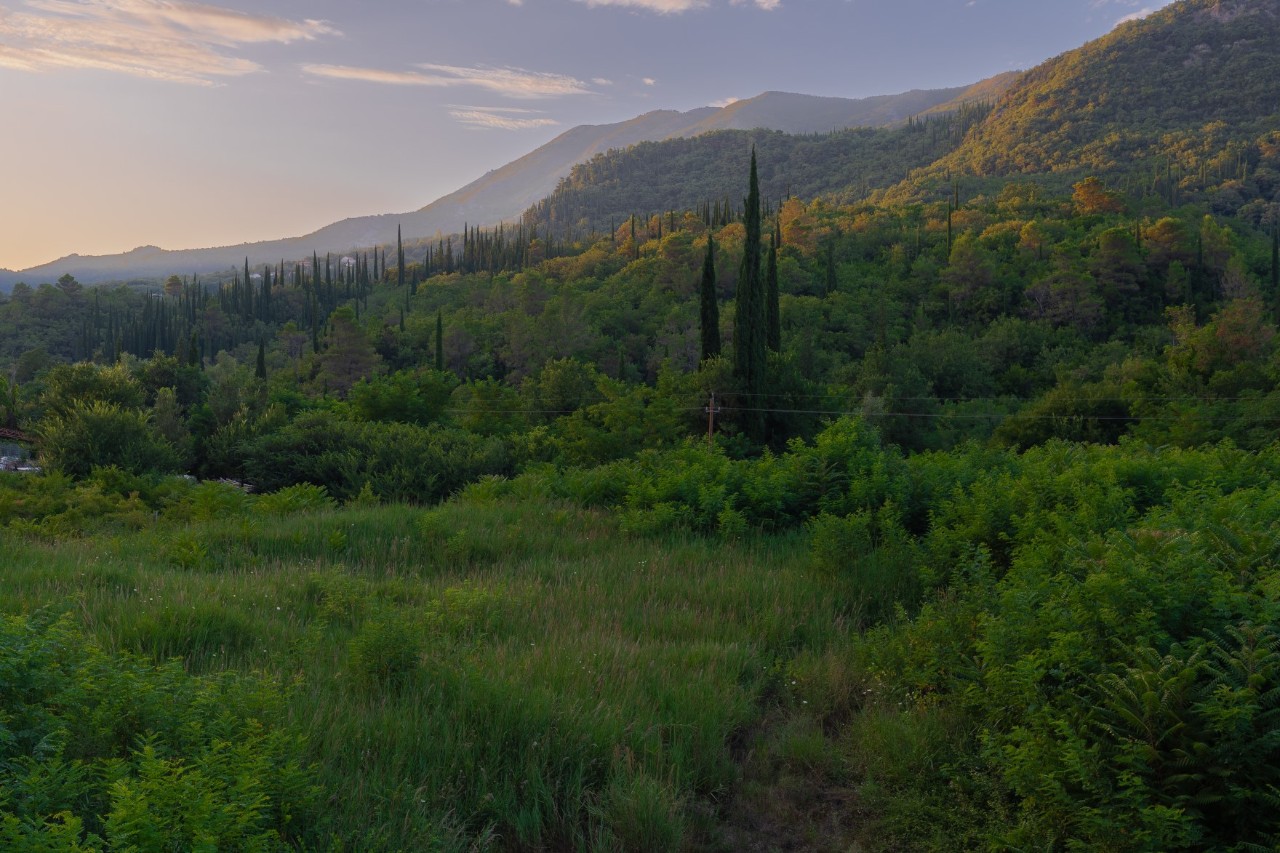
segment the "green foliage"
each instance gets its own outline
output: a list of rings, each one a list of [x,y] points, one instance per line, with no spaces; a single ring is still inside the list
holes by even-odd
[[[841,517],[823,514],[814,519],[810,526],[811,546],[814,561],[820,570],[845,577],[856,591],[857,605],[866,621],[876,621],[887,618],[898,608],[914,609],[919,599],[921,582],[917,565],[921,557],[917,544],[903,528],[898,512],[891,502],[873,511],[866,510]]]
[[[96,466],[114,466],[132,474],[173,472],[178,466],[178,454],[171,445],[153,432],[147,414],[105,402],[75,403],[64,414],[47,417],[41,427],[41,459],[47,467],[74,477],[85,477]]]
[[[762,273],[761,212],[756,156],[753,148],[750,167],[749,192],[745,201],[743,254],[739,272],[735,302],[734,327],[734,376],[748,400],[743,419],[748,434],[755,440],[763,439],[764,421],[759,404],[766,392],[766,360],[768,331],[765,281]]]
[[[994,845],[1132,849],[1192,849],[1265,843],[1278,829],[1273,821],[1247,819],[1241,807],[1270,797],[1270,776],[1235,757],[1242,737],[1256,757],[1274,754],[1270,735],[1250,723],[1269,708],[1275,640],[1267,628],[1275,610],[1269,594],[1273,547],[1264,533],[1276,496],[1274,453],[1256,457],[1229,448],[1202,452],[1150,451],[1133,447],[1085,451],[1054,445],[1008,460],[1015,465],[965,484],[935,507],[930,532],[918,543],[926,578],[946,590],[909,622],[873,636],[866,648],[883,680],[909,702],[965,715],[981,735],[965,751],[1014,796],[1015,812],[986,828]],[[1244,724],[1228,737],[1219,727],[1228,716]]]
[[[205,521],[243,517],[248,513],[252,503],[250,495],[241,487],[235,484],[216,481],[203,481],[193,488],[190,495],[190,517],[194,520]],[[170,513],[176,515],[182,511],[176,510]]]
[[[641,773],[635,775],[615,776],[606,792],[601,809],[604,822],[610,837],[610,847],[624,851],[652,851],[680,849],[684,833],[682,810],[675,794],[664,784]]]
[[[882,451],[877,433],[858,419],[841,419],[819,434],[811,445],[796,439],[788,445],[787,452],[779,457],[767,452],[756,460],[733,460],[721,450],[690,443],[673,451],[642,453],[632,464],[593,471],[571,471],[559,474],[534,470],[511,482],[491,484],[500,495],[537,489],[592,505],[611,500],[624,506],[623,525],[635,531],[657,532],[677,528],[708,531],[721,529],[733,537],[750,530],[776,530],[794,527],[823,512],[850,512],[875,505],[906,488],[902,459],[896,453]]]
[[[284,515],[301,512],[311,512],[335,508],[336,503],[328,494],[324,486],[319,486],[308,483],[300,483],[263,495],[253,502],[253,507],[256,512],[277,515]]]
[[[287,850],[316,816],[317,793],[302,759],[302,741],[277,726],[282,710],[279,686],[263,679],[226,674],[216,677],[191,677],[176,664],[154,667],[126,654],[108,655],[92,644],[66,619],[42,611],[31,616],[5,617],[0,627],[0,775],[5,795],[0,801],[0,837],[9,849],[40,850],[212,849]]]
[[[349,307],[344,306],[330,316],[323,350],[317,356],[318,375],[316,380],[324,390],[334,392],[343,397],[361,380],[366,380],[379,366],[381,358],[357,323],[354,311]]]
[[[353,411],[361,420],[407,423],[425,426],[441,418],[457,383],[451,375],[424,369],[397,372],[387,376],[361,380],[352,387],[348,398]]]
[[[372,688],[386,688],[406,676],[418,666],[423,644],[422,628],[407,621],[400,615],[376,616],[366,622],[349,643],[349,664],[350,676],[357,684]]]
[[[708,234],[707,244],[699,290],[700,298],[700,307],[699,324],[702,361],[719,356],[721,351],[721,339],[719,315],[719,299],[714,257],[715,248],[714,237]]]
[[[241,457],[237,473],[266,492],[304,483],[324,487],[335,500],[344,501],[356,496],[367,486],[383,501],[435,502],[482,475],[509,472],[511,464],[508,448],[500,441],[453,428],[355,422],[318,412],[300,416],[283,428],[245,442],[238,447]]]
[[[41,379],[42,390],[40,404],[47,413],[66,416],[76,407],[102,404],[124,410],[140,409],[144,402],[144,388],[122,364],[103,368],[85,361],[74,364],[60,364],[51,368]]]

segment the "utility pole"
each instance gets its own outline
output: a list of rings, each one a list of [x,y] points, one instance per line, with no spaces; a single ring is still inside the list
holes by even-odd
[[[713,446],[714,425],[715,417],[722,409],[716,405],[714,391],[710,396],[710,401],[705,410],[708,415],[708,427],[707,438],[709,448]]]

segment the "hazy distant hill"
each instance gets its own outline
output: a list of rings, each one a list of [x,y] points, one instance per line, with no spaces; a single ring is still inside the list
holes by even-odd
[[[600,153],[648,141],[689,137],[720,130],[762,128],[804,134],[853,127],[875,127],[904,123],[909,116],[983,96],[1008,84],[1008,74],[970,87],[912,91],[897,95],[850,99],[770,92],[720,108],[709,107],[683,112],[660,109],[620,123],[572,128],[547,144],[414,212],[349,218],[300,237],[210,249],[164,250],[151,246],[112,256],[71,256],[20,272],[0,272],[0,288],[21,280],[31,283],[51,281],[68,272],[84,283],[215,271],[238,267],[247,255],[253,265],[307,257],[314,251],[340,251],[394,242],[398,225],[407,239],[461,231],[464,224],[492,224],[517,217],[528,207],[551,193],[572,168]]]

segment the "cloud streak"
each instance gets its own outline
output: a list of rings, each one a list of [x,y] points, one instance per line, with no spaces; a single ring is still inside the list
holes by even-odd
[[[184,84],[213,85],[217,79],[245,75],[262,69],[257,63],[227,53],[240,45],[259,43],[291,43],[340,34],[327,23],[314,20],[294,21],[273,16],[251,14],[216,6],[184,0],[27,0],[24,11],[11,11],[0,7],[0,66],[36,73],[60,69],[92,69]]]
[[[415,71],[395,71],[336,65],[309,64],[303,66],[303,71],[309,75],[333,79],[356,81],[389,85],[400,85],[436,88],[475,87],[508,97],[522,99],[538,99],[592,93],[586,83],[573,77],[514,68],[466,67],[432,64],[418,64]]]
[[[710,6],[710,0],[576,0],[590,7],[625,7],[645,10],[659,14],[680,14],[691,10]],[[781,8],[781,0],[730,0],[730,5],[753,5],[763,10],[770,11]]]
[[[457,106],[449,110],[449,115],[462,124],[477,129],[522,130],[559,125],[558,121],[542,115],[539,111],[507,108]]]
[[[1090,7],[1096,9],[1108,9],[1116,7],[1129,8],[1137,10],[1119,17],[1114,26],[1135,20],[1140,20],[1169,5],[1173,0],[1124,0],[1092,0]]]

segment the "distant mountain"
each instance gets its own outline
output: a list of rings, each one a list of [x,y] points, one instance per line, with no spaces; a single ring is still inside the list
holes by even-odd
[[[970,86],[937,90],[916,90],[898,95],[874,97],[851,101],[846,99],[775,92],[767,92],[754,98],[735,102],[670,136],[688,137],[719,130],[771,129],[793,134],[825,133],[855,127],[887,127],[905,123],[911,117],[926,113],[953,110],[963,103],[997,97],[1017,78],[1015,71]]]
[[[394,243],[398,225],[408,240],[461,231],[465,223],[489,225],[514,218],[552,192],[574,166],[604,152],[648,141],[692,137],[715,131],[763,128],[805,135],[853,127],[881,127],[904,123],[911,116],[999,93],[1012,79],[1006,75],[968,87],[912,91],[896,95],[851,99],[770,92],[720,108],[707,107],[684,112],[657,110],[617,124],[575,127],[545,145],[415,212],[348,218],[301,237],[207,249],[165,250],[149,245],[123,254],[102,256],[72,256],[15,273],[0,273],[0,288],[19,280],[35,283],[53,281],[68,272],[84,283],[163,277],[172,274],[206,273],[238,268],[247,256],[253,265],[310,257],[311,252],[341,251]]]

